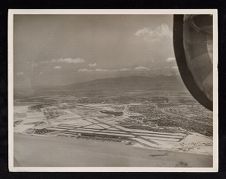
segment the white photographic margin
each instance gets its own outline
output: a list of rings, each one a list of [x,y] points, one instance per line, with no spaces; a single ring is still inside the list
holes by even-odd
[[[218,72],[217,68],[218,64],[218,14],[217,9],[9,9],[8,12],[8,167],[10,172],[218,172]],[[13,53],[14,49],[13,48],[13,22],[15,14],[23,14],[27,15],[34,14],[50,14],[54,15],[61,14],[104,14],[128,14],[126,15],[133,14],[154,14],[167,14],[171,15],[176,14],[213,14],[213,100],[213,163],[213,167],[185,167],[187,168],[181,167],[15,167],[13,161],[14,155],[14,151],[13,118],[14,114],[13,103],[14,105],[13,98],[14,94],[13,93],[14,86],[13,85],[13,59],[14,61]]]

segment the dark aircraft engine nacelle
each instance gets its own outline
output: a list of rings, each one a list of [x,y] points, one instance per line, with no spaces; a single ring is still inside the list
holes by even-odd
[[[210,15],[174,15],[173,39],[174,43],[174,50],[177,63],[183,81],[190,92],[197,101],[207,108],[211,110],[213,109],[213,17]]]

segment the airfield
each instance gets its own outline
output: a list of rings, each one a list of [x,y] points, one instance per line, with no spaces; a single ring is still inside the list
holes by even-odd
[[[108,140],[118,142],[123,142],[128,145],[133,145],[141,147],[156,148],[161,148],[161,145],[172,144],[172,146],[184,139],[187,135],[186,133],[178,132],[169,133],[165,132],[159,132],[144,130],[135,129],[131,129],[123,127],[118,124],[119,122],[129,118],[129,116],[139,116],[140,114],[128,112],[127,105],[121,106],[122,110],[122,115],[118,116],[114,108],[109,104],[105,104],[85,105],[77,104],[75,108],[69,109],[66,108],[66,104],[63,104],[65,109],[61,109],[60,112],[62,115],[53,119],[45,119],[45,116],[40,112],[30,113],[25,109],[26,114],[28,114],[28,117],[20,123],[18,127],[15,128],[15,132],[19,132],[27,134],[37,135],[54,136],[67,136],[72,137],[102,140]],[[60,110],[56,106],[52,107],[45,108],[45,110]]]

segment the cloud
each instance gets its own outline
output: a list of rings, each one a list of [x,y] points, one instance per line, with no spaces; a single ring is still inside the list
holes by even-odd
[[[138,66],[134,68],[135,70],[144,71],[149,71],[150,69],[146,67],[142,66]]]
[[[140,29],[137,31],[136,31],[135,35],[138,36],[143,36],[147,34],[152,34],[152,31],[150,30],[146,27],[141,29]]]
[[[83,63],[86,61],[84,59],[80,58],[60,58],[56,59],[53,59],[49,61],[43,61],[39,63],[63,63],[74,64]]]
[[[101,68],[92,69],[82,68],[83,69],[78,69],[78,72],[117,72],[121,71],[121,72],[125,71],[129,71],[132,69],[127,68],[115,69]],[[140,69],[138,68],[143,68],[141,69],[145,68],[147,71],[147,68],[143,67],[138,67],[137,71],[138,70]]]
[[[99,68],[94,71],[101,72],[106,72],[110,70],[108,69],[103,69]]]
[[[79,69],[78,72],[106,72],[113,71],[113,69],[101,69],[103,68],[92,69],[82,68],[84,69]]]
[[[78,72],[116,72],[119,70],[115,69],[108,69],[102,68],[92,69],[82,68],[84,69],[79,69]]]
[[[24,74],[24,72],[17,72],[16,75],[19,76],[23,76]]]
[[[80,58],[61,58],[57,59],[52,59],[51,63],[52,62],[56,62],[61,63],[59,62],[64,63],[71,63],[72,64],[83,63],[86,61],[84,59]]]
[[[135,36],[145,38],[143,39],[147,39],[153,41],[158,41],[163,39],[164,38],[168,38],[168,39],[172,38],[172,31],[170,30],[168,25],[166,24],[161,24],[161,25],[157,27],[154,29],[146,27],[143,28],[138,30],[135,32]]]
[[[90,67],[96,67],[98,65],[95,63],[91,63],[87,65]]]
[[[130,71],[130,69],[128,68],[123,68],[119,69],[119,71]]]
[[[165,60],[168,62],[172,62],[176,60],[175,57],[170,57]]]
[[[93,70],[85,68],[81,69],[78,69],[78,72],[92,72]]]
[[[175,70],[178,70],[178,66],[172,66],[171,68]]]
[[[63,67],[59,66],[54,66],[54,69],[61,69]]]
[[[100,68],[102,69],[99,68],[94,71],[99,72],[119,72],[120,71],[121,72],[126,71],[130,71],[130,69],[128,68],[114,69],[104,69]]]

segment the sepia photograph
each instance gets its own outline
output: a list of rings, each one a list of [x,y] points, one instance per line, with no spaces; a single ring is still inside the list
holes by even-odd
[[[40,10],[36,9],[24,10],[10,9],[8,17],[8,95],[9,121],[8,125],[9,145],[9,170],[15,172],[23,172],[64,171],[68,172],[91,171],[101,172],[110,171],[132,172],[136,171],[155,172],[217,172],[218,168],[218,88],[217,65],[218,61],[217,46],[217,9],[181,9],[155,10],[151,9],[123,10],[80,10]]]

